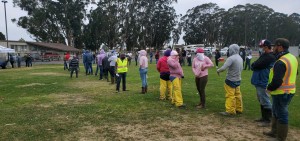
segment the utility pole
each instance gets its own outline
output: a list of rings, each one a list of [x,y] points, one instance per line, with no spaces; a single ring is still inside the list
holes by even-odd
[[[6,36],[7,48],[9,48],[8,45],[8,36],[7,23],[6,9],[6,5],[7,1],[6,0],[2,0],[2,1],[4,4],[5,20],[6,28]]]

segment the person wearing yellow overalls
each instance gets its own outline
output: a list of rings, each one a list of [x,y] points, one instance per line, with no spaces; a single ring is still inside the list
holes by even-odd
[[[275,44],[273,48],[273,51],[275,55],[277,60],[274,65],[270,72],[269,77],[269,83],[267,87],[267,91],[272,97],[272,108],[273,116],[271,122],[271,132],[264,132],[265,135],[272,137],[276,137],[278,141],[285,141],[287,137],[288,129],[288,106],[296,91],[296,79],[298,68],[298,62],[295,56],[288,52],[289,45],[289,41],[284,38],[279,38],[275,40]]]
[[[181,87],[182,78],[184,78],[184,76],[182,68],[179,62],[179,54],[174,50],[172,51],[171,51],[170,55],[168,58],[167,63],[169,67],[170,75],[169,77],[171,82],[172,82],[173,87],[172,104],[176,104],[174,105],[179,108],[183,108],[184,109],[186,107],[185,104],[183,104],[182,92]]]
[[[115,70],[117,71],[116,74],[117,79],[116,92],[118,93],[120,90],[120,85],[122,79],[122,87],[123,91],[124,91],[128,90],[126,88],[126,76],[128,69],[128,62],[126,56],[125,58],[125,54],[121,54],[120,56],[121,57],[117,59],[116,66],[117,69]]]
[[[233,44],[229,46],[229,56],[223,66],[217,70],[218,74],[228,69],[225,81],[224,88],[226,92],[225,108],[226,110],[225,112],[221,112],[219,113],[225,116],[239,114],[243,112],[242,94],[241,93],[240,89],[241,77],[241,73],[243,69],[243,60],[239,54],[240,47],[236,44]]]

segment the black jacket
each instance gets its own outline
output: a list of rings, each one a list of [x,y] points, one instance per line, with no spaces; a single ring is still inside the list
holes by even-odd
[[[256,61],[251,64],[251,69],[254,71],[261,70],[269,67],[272,62],[273,64],[276,60],[276,58],[272,52],[270,53],[265,53],[260,56]]]

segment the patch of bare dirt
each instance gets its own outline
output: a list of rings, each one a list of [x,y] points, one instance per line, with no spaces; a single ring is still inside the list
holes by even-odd
[[[21,88],[25,87],[38,86],[42,86],[47,84],[41,83],[29,83],[31,84],[19,85],[15,87]]]
[[[54,104],[61,104],[66,105],[71,104],[69,105],[85,104],[89,104],[95,102],[93,97],[83,93],[79,94],[71,94],[67,93],[65,94],[50,94],[48,97],[53,100],[54,100]]]
[[[45,76],[66,76],[66,74],[62,73],[48,72],[42,72],[40,73],[30,73],[30,75],[34,75]]]
[[[166,141],[170,140],[187,141],[242,141],[263,141],[271,139],[263,135],[263,131],[268,131],[271,129],[268,127],[259,127],[254,123],[247,120],[241,117],[224,117],[217,115],[212,114],[210,115],[202,116],[196,119],[187,117],[184,117],[181,121],[159,120],[152,123],[145,123],[125,125],[114,125],[97,127],[93,126],[85,126],[80,129],[79,133],[75,133],[80,140],[88,141],[89,140],[144,140],[142,141],[153,140]],[[300,133],[298,130],[290,129],[289,132],[288,141],[297,141],[300,137]]]
[[[112,91],[113,93],[115,89],[115,85],[111,85],[110,82],[107,82],[103,80],[98,80],[94,81],[77,81],[73,83],[70,83],[68,87],[72,87],[81,89],[84,92],[87,88],[89,92],[89,94],[98,95],[111,95]]]

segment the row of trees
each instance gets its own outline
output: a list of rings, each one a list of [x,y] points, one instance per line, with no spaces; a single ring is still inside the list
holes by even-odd
[[[292,45],[300,45],[300,14],[294,13],[288,16],[288,15],[282,13],[274,12],[274,10],[266,6],[259,4],[254,4],[238,5],[226,11],[224,9],[213,3],[203,4],[204,5],[197,6],[187,11],[187,14],[181,18],[180,26],[186,34],[183,38],[187,44],[203,43],[207,45],[217,44],[221,46],[226,46],[232,43],[237,43],[241,45],[252,46],[257,46],[259,40],[266,38],[272,40],[279,37],[284,37],[289,39]]]
[[[257,45],[258,40],[265,38],[272,40],[278,37],[285,37],[289,39],[292,45],[298,45],[300,42],[300,38],[296,36],[300,34],[300,15],[295,13],[290,15],[279,13],[268,7],[258,4],[237,5],[227,11],[216,4],[210,3],[200,5],[188,10],[184,16],[177,15],[172,5],[177,0],[153,0],[149,1],[143,0],[97,0],[98,4],[93,4],[91,9],[90,0],[14,0],[15,5],[28,12],[28,15],[13,20],[18,25],[27,30],[37,41],[50,42],[64,42],[77,48],[86,48],[94,50],[99,48],[103,44],[110,48],[117,47],[125,47],[128,51],[135,47],[140,48],[153,47],[158,49],[172,40],[174,44],[178,43],[180,35],[184,32],[183,40],[188,44],[196,44],[203,43],[207,45],[211,45],[216,44],[220,46],[224,46],[233,43],[237,43],[241,45],[253,46]]]

